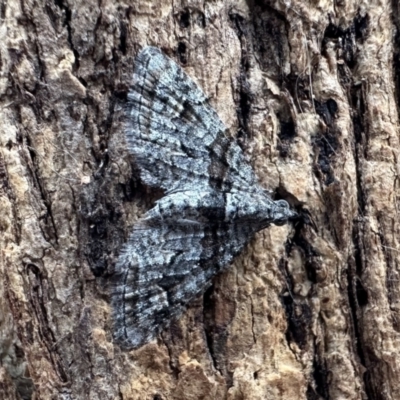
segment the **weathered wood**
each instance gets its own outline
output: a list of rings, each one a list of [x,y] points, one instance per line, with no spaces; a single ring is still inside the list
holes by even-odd
[[[0,266],[0,398],[47,399],[375,399],[396,400],[400,398],[400,321],[398,197],[400,55],[400,8],[396,1],[332,2],[294,1],[133,1],[19,2],[12,0],[0,4],[0,232],[1,259]],[[125,146],[120,120],[136,52],[145,45],[157,46],[182,65],[190,76],[201,86],[260,176],[262,185],[304,212],[308,223],[263,230],[227,272],[215,279],[213,287],[156,341],[129,353],[113,344],[107,283],[119,250],[134,222],[160,194],[141,185]]]

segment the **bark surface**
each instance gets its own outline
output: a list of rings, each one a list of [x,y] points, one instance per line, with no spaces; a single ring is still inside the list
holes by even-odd
[[[0,399],[140,399],[159,400],[224,399],[235,400],[400,399],[400,227],[398,221],[399,181],[400,7],[395,0],[333,1],[214,0],[70,1],[0,1],[0,307]],[[134,223],[161,194],[142,186],[132,159],[127,152],[121,118],[137,52],[145,45],[157,46],[177,61],[206,93],[225,124],[243,148],[265,188],[303,212],[306,223],[266,229],[258,234],[230,269],[215,279],[212,287],[154,341],[130,353],[112,342],[112,325],[107,284],[119,250]]]

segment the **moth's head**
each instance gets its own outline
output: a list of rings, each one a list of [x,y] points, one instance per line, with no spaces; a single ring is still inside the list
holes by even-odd
[[[272,216],[272,222],[276,225],[281,226],[288,222],[289,220],[293,220],[298,218],[298,214],[295,211],[291,210],[289,204],[284,200],[278,200],[274,202]]]

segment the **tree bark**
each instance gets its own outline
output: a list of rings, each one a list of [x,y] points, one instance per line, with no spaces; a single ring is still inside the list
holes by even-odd
[[[0,211],[1,250],[0,279],[0,399],[241,399],[373,399],[400,400],[400,254],[398,214],[399,176],[400,8],[396,1],[378,0],[324,2],[297,0],[129,1],[4,1],[0,3]],[[108,284],[118,252],[134,223],[161,194],[144,186],[126,149],[121,118],[137,52],[145,45],[157,46],[178,62],[206,93],[225,124],[243,148],[264,187],[302,213],[304,222],[262,230],[228,270],[214,279],[212,287],[155,340],[135,351],[124,351],[113,341]]]

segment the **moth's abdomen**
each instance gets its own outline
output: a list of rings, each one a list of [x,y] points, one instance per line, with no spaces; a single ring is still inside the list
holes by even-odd
[[[203,223],[223,219],[225,214],[225,201],[223,193],[210,190],[194,190],[190,191],[178,192],[169,194],[162,198],[156,203],[155,207],[146,213],[146,219],[154,221],[162,221],[166,223],[185,219],[188,223],[193,222]]]

